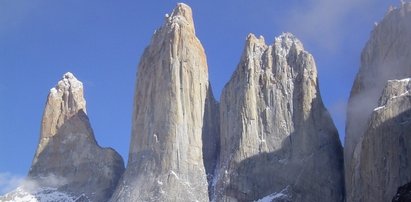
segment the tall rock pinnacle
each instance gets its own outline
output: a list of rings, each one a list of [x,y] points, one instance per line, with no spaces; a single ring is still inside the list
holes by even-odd
[[[108,148],[101,148],[96,141],[86,113],[86,104],[83,94],[83,85],[70,73],[66,73],[56,86],[50,90],[43,116],[39,144],[28,177],[41,187],[52,187],[75,196],[81,196],[92,201],[107,201],[113,192],[121,175],[124,170],[124,164],[120,155],[112,149]]]
[[[348,107],[345,146],[344,157],[345,155],[345,171],[347,195],[347,201],[376,201],[371,199],[376,196],[379,201],[390,201],[396,190],[401,184],[403,179],[410,179],[411,174],[406,177],[400,173],[405,171],[409,173],[409,169],[402,168],[386,167],[386,165],[395,165],[390,163],[383,166],[383,163],[376,163],[381,159],[385,159],[386,163],[391,162],[398,161],[397,157],[406,155],[406,153],[394,153],[399,151],[390,149],[398,147],[409,140],[400,138],[400,128],[406,129],[406,125],[401,125],[393,126],[394,123],[389,121],[396,114],[399,115],[399,111],[396,109],[389,110],[390,112],[377,111],[373,110],[379,106],[379,100],[386,95],[382,94],[387,84],[388,80],[396,80],[411,77],[411,3],[403,3],[400,8],[392,9],[388,12],[384,18],[374,29],[368,42],[363,50],[361,60],[361,66],[355,80],[352,88]],[[389,133],[393,141],[388,141],[387,136],[381,133],[389,126],[394,129]],[[365,170],[371,170],[376,171],[367,174],[368,176],[363,175]],[[387,155],[380,152],[387,152],[391,154]],[[380,121],[383,120],[388,121],[386,124]],[[373,144],[377,143],[382,143],[378,146]],[[387,171],[391,174],[382,174]],[[376,151],[376,149],[381,149],[384,151]],[[382,129],[379,131],[375,130],[378,128]],[[397,106],[396,108],[405,106]]]
[[[304,51],[302,44],[293,35],[286,33],[275,39],[274,45],[266,45],[263,37],[257,38],[251,33],[248,37],[240,63],[222,93],[220,106],[221,130],[221,152],[218,175],[216,176],[215,197],[216,201],[254,201],[267,196],[277,200],[286,201],[343,201],[344,196],[343,177],[343,154],[337,131],[329,115],[322,102],[318,87],[316,66],[313,58],[308,52]]]
[[[212,142],[207,147],[212,149],[213,138],[218,134],[210,134],[214,131],[203,127],[213,128],[213,123],[203,123],[208,119],[205,114],[214,112],[214,109],[206,109],[206,106],[213,108],[215,101],[206,100],[212,99],[208,78],[208,69],[204,49],[195,34],[191,8],[184,4],[179,3],[170,16],[166,15],[164,25],[155,32],[150,44],[146,49],[139,63],[134,102],[134,108],[132,120],[132,135],[127,169],[111,201],[208,201],[207,181],[205,167],[203,160],[203,146],[202,139]],[[212,152],[204,151],[209,155],[216,155]]]

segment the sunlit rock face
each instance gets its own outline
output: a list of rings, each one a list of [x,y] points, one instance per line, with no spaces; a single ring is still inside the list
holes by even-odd
[[[385,201],[390,200],[395,193],[388,193],[388,190],[395,189],[402,184],[393,185],[394,181],[386,175],[383,184],[382,182],[375,184],[375,180],[370,179],[371,176],[378,177],[383,177],[371,173],[365,174],[364,171],[370,169],[381,173],[386,171],[399,176],[399,171],[391,170],[383,171],[384,167],[365,168],[371,162],[388,157],[380,152],[390,152],[386,150],[399,144],[380,146],[374,147],[371,143],[385,141],[387,145],[392,141],[386,141],[383,134],[375,135],[375,129],[379,127],[375,124],[383,124],[375,120],[388,120],[389,116],[383,112],[375,112],[374,109],[380,106],[379,100],[386,85],[388,80],[407,78],[411,76],[411,3],[404,3],[398,8],[391,8],[380,23],[378,23],[371,34],[370,38],[362,52],[361,61],[361,66],[352,88],[348,106],[344,154],[345,160],[345,178],[348,201],[373,201],[368,198],[381,196],[374,191],[387,192],[385,197],[380,197],[378,201]],[[394,131],[385,131],[392,135],[393,140],[399,135]],[[377,148],[385,150],[372,154],[368,153]],[[393,159],[387,160],[386,162],[397,161]],[[390,123],[392,127],[397,128],[401,126],[395,126]],[[406,154],[397,154],[401,156]]]
[[[215,165],[218,130],[218,116],[213,115],[219,108],[212,95],[208,79],[208,69],[204,49],[195,34],[191,8],[184,4],[179,3],[170,15],[166,15],[164,25],[156,31],[149,46],[145,50],[139,64],[135,93],[132,123],[132,135],[127,169],[111,201],[209,201],[208,190],[207,173],[212,173]]]
[[[275,38],[273,45],[267,45],[262,37],[258,38],[251,34],[247,38],[245,48],[238,67],[223,91],[220,104],[221,152],[218,168],[218,174],[215,179],[215,192],[213,197],[217,201],[251,201],[265,198],[276,198],[285,201],[343,201],[344,197],[343,166],[343,152],[336,128],[322,102],[318,86],[316,66],[312,55],[305,51],[301,42],[292,35],[287,33]]]
[[[75,198],[81,196],[85,199],[92,201],[107,201],[111,196],[124,169],[124,163],[120,155],[111,148],[101,148],[96,141],[86,111],[86,102],[83,95],[83,84],[71,73],[66,73],[56,86],[50,90],[47,100],[42,120],[39,144],[27,179],[37,186],[50,188],[67,193]]]

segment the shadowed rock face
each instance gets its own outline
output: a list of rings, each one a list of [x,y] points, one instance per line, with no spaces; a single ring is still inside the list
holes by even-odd
[[[38,186],[45,187],[52,187],[75,196],[82,196],[92,201],[107,201],[111,196],[124,169],[124,163],[120,155],[111,148],[101,148],[96,141],[88,118],[86,114],[86,103],[83,96],[83,85],[70,73],[66,73],[56,87],[52,88],[49,93],[43,117],[39,144],[29,173],[29,179],[34,181]]]
[[[378,101],[385,86],[388,80],[405,78],[411,76],[411,7],[411,3],[404,3],[400,8],[390,9],[384,18],[374,29],[362,53],[361,62],[361,66],[352,88],[348,106],[344,154],[345,158],[345,177],[348,201],[359,201],[364,194],[364,183],[369,183],[368,187],[372,185],[368,182],[364,182],[366,177],[361,175],[362,161],[375,161],[371,159],[367,160],[363,157],[371,154],[363,154],[362,150],[365,148],[368,150],[369,143],[364,144],[363,141],[368,132],[372,120],[376,118],[373,109],[378,107]],[[371,158],[382,158],[382,156],[368,156]],[[379,189],[389,190],[388,187],[380,187]],[[384,116],[376,119],[384,119]],[[374,136],[378,139],[381,137]],[[376,125],[371,127],[377,127]]]
[[[393,197],[392,202],[407,202],[411,201],[411,182],[408,183],[398,188],[396,195]]]
[[[359,170],[360,176],[356,189],[360,189],[362,194],[352,200],[359,201],[390,201],[395,194],[398,187],[405,184],[411,180],[411,147],[411,138],[410,134],[411,128],[411,79],[404,79],[402,80],[389,80],[380,98],[378,106],[371,115],[368,128],[364,134],[361,147]]]
[[[266,45],[263,38],[257,38],[253,35],[248,36],[243,55],[237,69],[224,89],[221,98],[220,109],[221,127],[221,154],[219,164],[214,196],[217,201],[253,201],[277,193],[284,199],[295,201],[343,201],[344,193],[342,148],[339,140],[337,131],[329,115],[322,102],[318,88],[317,73],[313,57],[303,49],[302,43],[290,34],[284,34],[275,39],[274,45]]]
[[[135,94],[132,124],[132,134],[128,165],[125,173],[111,201],[208,201],[208,193],[206,171],[210,174],[214,170],[216,153],[216,140],[218,131],[212,128],[218,127],[218,116],[212,115],[219,108],[212,95],[208,79],[208,69],[204,49],[195,34],[191,8],[184,4],[178,4],[171,15],[166,15],[164,25],[155,32],[150,44],[145,50],[138,67],[138,73]]]

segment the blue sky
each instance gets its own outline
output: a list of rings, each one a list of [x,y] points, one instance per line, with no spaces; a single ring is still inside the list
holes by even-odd
[[[38,141],[42,114],[49,89],[53,87],[65,72],[71,71],[84,84],[87,109],[96,138],[101,146],[114,148],[122,155],[126,163],[130,138],[132,103],[137,64],[155,29],[162,25],[165,13],[170,13],[178,1],[143,0],[139,1],[55,0],[34,1],[30,0],[0,0],[0,175],[0,194],[14,185],[28,172]],[[230,0],[190,1],[183,1],[192,7],[197,35],[206,50],[209,68],[209,75],[215,96],[219,98],[222,88],[229,79],[239,61],[247,34],[251,33],[264,36],[267,43],[272,43],[274,38],[283,32],[292,32],[302,41],[306,49],[313,54],[317,64],[321,92],[325,105],[331,112],[343,140],[344,136],[345,106],[355,75],[359,67],[360,53],[366,42],[375,23],[381,20],[390,5],[399,5],[399,0],[292,0],[286,1],[264,0]]]

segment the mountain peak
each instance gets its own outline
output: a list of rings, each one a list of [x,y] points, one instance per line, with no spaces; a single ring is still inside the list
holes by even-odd
[[[171,16],[182,16],[186,18],[187,19],[192,18],[192,11],[191,7],[183,3],[178,3],[174,9]]]
[[[194,32],[194,23],[192,15],[192,9],[187,5],[183,3],[178,3],[172,12],[171,15],[166,14],[166,27],[171,26],[169,27],[173,28],[177,26],[182,27],[186,27]]]
[[[252,33],[249,33],[247,36],[246,40],[246,44],[249,46],[254,44],[258,44],[262,46],[266,46],[265,40],[263,36],[260,35],[258,38]]]
[[[120,184],[110,201],[208,201],[208,184],[206,172],[211,175],[215,164],[203,161],[203,157],[208,155],[210,161],[215,161],[215,150],[203,153],[203,148],[215,148],[212,143],[216,144],[212,137],[216,137],[216,134],[211,134],[212,130],[207,130],[205,126],[211,126],[204,114],[214,112],[210,107],[208,111],[207,104],[210,97],[207,62],[204,49],[195,34],[191,8],[184,4],[177,4],[171,15],[166,15],[165,23],[154,35],[151,42],[141,58],[138,68],[132,124],[132,135],[127,168]],[[209,137],[211,143],[203,147],[202,137]],[[209,164],[207,171],[204,164]]]
[[[286,50],[290,50],[291,48],[291,47],[295,46],[297,50],[304,50],[304,47],[301,41],[291,33],[287,32],[283,33],[277,37],[275,37],[275,42],[274,44],[280,47],[282,47],[286,49]]]
[[[68,72],[64,74],[62,78],[58,83],[56,87],[52,88],[53,89],[58,90],[62,90],[66,89],[75,90],[83,87],[83,86],[82,82],[77,79],[71,72]]]
[[[85,112],[86,102],[83,95],[83,85],[72,73],[67,72],[58,83],[55,87],[51,89],[46,104],[43,115],[39,144],[29,172],[29,179],[38,186],[42,188],[52,188],[57,191],[52,193],[64,192],[72,194],[77,197],[84,196],[93,201],[105,201],[110,197],[124,169],[124,164],[120,155],[112,149],[100,147],[95,139],[88,117]]]

